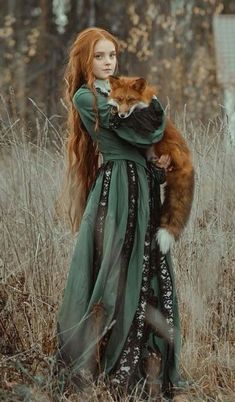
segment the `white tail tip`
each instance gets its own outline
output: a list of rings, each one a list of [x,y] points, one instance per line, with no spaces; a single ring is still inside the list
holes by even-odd
[[[174,244],[175,242],[174,236],[166,229],[164,228],[160,228],[157,233],[156,235],[156,239],[159,245],[160,249],[160,251],[163,253],[161,254],[166,254]]]

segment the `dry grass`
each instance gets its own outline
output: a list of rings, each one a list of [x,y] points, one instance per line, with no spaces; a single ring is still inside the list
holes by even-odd
[[[2,282],[1,289],[0,347],[2,380],[0,386],[0,399],[6,401],[52,401],[56,393],[59,401],[114,401],[115,399],[101,381],[97,386],[91,383],[85,396],[78,396],[72,388],[60,393],[55,390],[57,385],[56,378],[53,374],[53,353],[55,349],[55,325],[57,308],[60,302],[73,246],[73,239],[65,222],[55,220],[54,212],[54,202],[61,180],[64,163],[61,154],[55,149],[49,150],[43,145],[47,142],[45,136],[52,136],[52,127],[41,128],[38,132],[38,144],[34,145],[25,140],[18,124],[8,121],[7,126],[2,124],[1,139],[1,169],[0,182],[1,194],[0,215],[1,235],[0,239],[1,255],[0,261]],[[185,375],[195,381],[188,400],[195,401],[212,401],[231,402],[235,400],[234,386],[232,377],[234,330],[232,323],[235,315],[232,294],[233,290],[234,248],[234,173],[234,155],[231,147],[226,146],[226,127],[221,119],[214,122],[210,122],[207,127],[197,124],[182,128],[193,150],[196,170],[196,185],[194,205],[189,225],[173,253],[175,266],[182,321],[182,369]],[[133,401],[141,400],[136,391]]]

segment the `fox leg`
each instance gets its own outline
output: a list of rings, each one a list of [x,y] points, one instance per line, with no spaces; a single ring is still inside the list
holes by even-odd
[[[160,352],[151,350],[149,354],[144,360],[144,368],[146,376],[146,384],[147,390],[151,399],[155,401],[161,402],[163,401],[161,388],[162,388],[161,382],[158,378],[160,374],[162,366],[162,360]],[[158,308],[151,304],[147,302],[145,321],[147,326],[150,327],[153,332],[164,338],[167,342],[171,343],[171,339],[169,331],[169,326],[164,316]]]
[[[94,374],[98,371],[96,370],[101,371],[100,366],[100,360],[101,358],[100,353],[100,349],[102,334],[104,328],[105,320],[105,311],[104,307],[102,303],[96,303],[93,307],[89,321],[87,337],[89,353],[87,361],[86,369],[87,369],[92,373],[90,374]]]
[[[147,378],[146,381],[147,390],[150,397],[159,402],[162,401],[161,392],[161,384],[156,381],[161,369],[161,356],[153,352],[150,352],[149,356],[145,359],[145,365],[144,363],[146,375]]]
[[[179,394],[173,397],[173,402],[190,402],[190,400],[188,396],[186,395],[188,394]]]

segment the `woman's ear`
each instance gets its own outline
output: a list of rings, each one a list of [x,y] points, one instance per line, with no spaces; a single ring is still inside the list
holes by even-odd
[[[142,93],[146,87],[147,83],[145,79],[141,77],[137,79],[133,82],[133,83],[131,87],[136,91],[140,93]]]

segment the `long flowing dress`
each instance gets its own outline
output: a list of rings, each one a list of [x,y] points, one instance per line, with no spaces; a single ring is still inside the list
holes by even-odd
[[[97,173],[96,178],[90,191],[78,234],[61,306],[58,317],[59,347],[60,355],[75,377],[84,369],[88,369],[94,373],[103,372],[116,383],[126,387],[130,387],[144,377],[143,362],[150,353],[155,352],[161,355],[161,370],[156,381],[161,383],[163,391],[168,392],[179,383],[178,371],[180,340],[178,306],[170,254],[161,255],[155,237],[159,224],[161,208],[160,185],[164,180],[162,171],[146,160],[143,151],[162,138],[165,125],[165,116],[160,104],[156,98],[155,103],[156,109],[161,109],[162,117],[156,130],[146,135],[122,124],[118,126],[113,117],[112,110],[107,101],[108,93],[97,79],[97,103],[99,114],[99,131],[95,131],[94,95],[86,85],[81,86],[72,98],[83,124],[92,139],[97,142],[103,157],[103,162]],[[149,325],[146,319],[148,305],[152,307],[159,328]],[[97,335],[99,340],[97,348]]]

